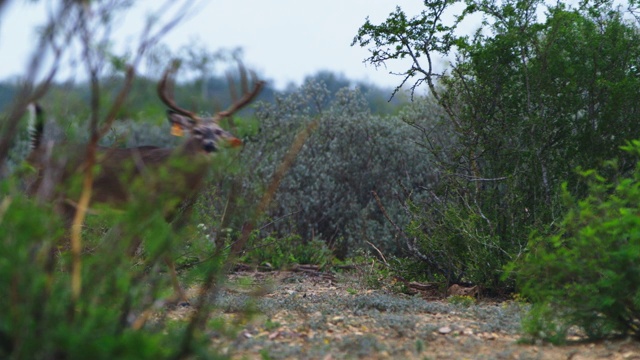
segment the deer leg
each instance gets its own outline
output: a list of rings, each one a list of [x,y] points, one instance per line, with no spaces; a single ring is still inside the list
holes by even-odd
[[[162,302],[163,306],[167,304],[177,304],[181,306],[191,306],[183,290],[180,285],[177,277],[177,273],[175,268],[175,264],[172,259],[168,256],[164,256],[164,260],[168,267],[170,271],[171,278],[174,289],[174,295],[170,298]],[[158,306],[157,303],[151,307],[142,312],[133,322],[131,326],[133,330],[138,330],[144,326],[153,313],[154,309]]]
[[[191,212],[193,204],[195,203],[196,197],[192,195],[183,200],[178,209],[174,209],[171,213],[167,214],[166,219],[170,224],[173,229],[174,233],[179,233],[182,228],[188,223],[188,216]],[[178,280],[177,274],[174,261],[169,254],[164,256],[164,260],[167,265],[168,266],[174,291],[173,302],[183,306],[186,305],[186,306],[190,305],[187,297]]]
[[[143,250],[142,245],[142,238],[139,236],[134,236],[129,244],[128,243],[127,250],[127,254],[132,258],[134,258],[142,253]],[[121,230],[118,226],[117,231],[121,231]]]
[[[164,255],[163,259],[167,266],[168,267],[171,278],[172,285],[174,290],[174,294],[166,301],[169,303],[183,305],[189,305],[189,302],[184,291],[181,287],[178,280],[175,264],[170,255]],[[142,244],[142,238],[136,235],[133,240],[129,246],[128,252],[131,257],[135,257],[140,251]]]
[[[190,305],[185,293],[179,283],[176,270],[174,262],[168,255],[164,257],[164,260],[167,265],[169,269],[172,283],[174,290],[174,296],[170,301],[178,304],[182,306],[186,306]]]

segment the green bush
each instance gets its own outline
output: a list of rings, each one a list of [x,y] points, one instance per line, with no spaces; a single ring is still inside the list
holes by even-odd
[[[426,153],[423,160],[432,165],[425,183],[410,194],[406,202],[406,209],[410,219],[404,230],[413,244],[410,249],[414,257],[422,261],[425,274],[432,280],[445,281],[449,283],[470,282],[496,290],[504,289],[506,284],[501,279],[503,267],[525,246],[512,237],[502,238],[497,231],[498,227],[491,216],[475,203],[476,184],[467,180],[462,169],[458,168],[459,162],[454,159],[464,153],[461,142],[452,125],[443,115],[443,110],[432,97],[418,98],[401,112],[402,120],[413,127],[422,137],[420,142]],[[454,167],[448,168],[447,162],[457,163]]]
[[[72,299],[70,278],[66,253],[59,255],[57,240],[62,236],[62,224],[49,206],[42,207],[18,194],[3,197],[0,213],[0,274],[0,292],[5,295],[0,298],[0,357],[17,359],[82,358],[89,355],[93,358],[165,358],[173,348],[159,344],[172,342],[173,336],[156,331],[131,331],[127,317],[137,316],[157,298],[159,290],[167,286],[166,280],[160,286],[144,289],[148,280],[157,276],[144,276],[144,269],[132,270],[130,261],[123,261],[124,256],[117,254],[118,246],[104,246],[93,255],[83,257],[83,278],[84,290],[78,299]],[[156,271],[155,260],[146,264]],[[7,184],[2,184],[3,190],[7,190]]]
[[[575,167],[596,168],[606,159],[619,158],[622,165],[625,160],[619,149],[625,140],[640,138],[640,108],[634,95],[640,91],[639,67],[640,49],[639,23],[627,17],[626,10],[612,1],[585,1],[577,5],[566,2],[492,2],[469,0],[463,8],[457,2],[428,1],[418,15],[413,16],[399,8],[380,23],[365,21],[351,43],[370,50],[366,61],[375,66],[397,65],[402,69],[399,84],[421,91],[424,85],[445,114],[444,127],[418,126],[434,172],[438,174],[436,185],[424,192],[430,199],[424,203],[413,202],[424,209],[416,221],[423,235],[417,239],[415,248],[423,251],[422,259],[451,280],[468,279],[499,291],[512,291],[514,282],[511,278],[499,281],[502,266],[522,256],[532,229],[543,231],[562,217],[561,184],[567,182],[567,189],[575,196],[584,197],[586,188],[574,171]],[[459,54],[443,72],[434,69],[426,54],[438,54],[448,57],[452,50]],[[473,24],[478,16],[487,18],[487,26],[472,36],[460,33],[458,28]],[[460,16],[454,24],[443,14],[449,12]],[[398,64],[398,59],[411,59],[410,64]],[[460,225],[455,229],[450,220]]]
[[[199,286],[207,293],[206,287],[218,280],[226,254],[215,253],[214,239],[206,239],[210,247],[198,244],[196,253],[183,240],[191,237],[191,226],[178,230],[166,222],[161,204],[172,204],[179,200],[161,192],[155,193],[135,182],[131,184],[137,200],[121,208],[97,207],[92,210],[83,229],[83,251],[80,257],[82,291],[76,297],[72,290],[72,269],[74,265],[64,225],[52,203],[38,204],[37,199],[25,197],[10,180],[0,183],[0,267],[0,325],[0,358],[18,359],[81,358],[157,359],[188,356],[196,353],[215,358],[216,350],[211,348],[201,327],[214,305],[203,294],[202,303],[189,321],[171,321],[171,303],[166,301],[173,291],[164,259],[182,254],[195,254],[199,260],[196,273],[200,276]],[[170,183],[172,174],[158,174],[157,181]],[[141,239],[144,251],[135,256],[130,255]],[[200,303],[201,299],[191,297],[192,304]],[[217,165],[225,162],[222,154]],[[183,289],[188,282],[181,280]],[[63,184],[68,186],[76,180]]]
[[[525,323],[525,330],[530,337],[546,339],[555,342],[563,341],[569,328],[576,325],[590,339],[619,335],[640,336],[640,165],[636,164],[634,172],[627,177],[614,176],[607,178],[594,170],[580,171],[588,185],[588,196],[582,199],[573,198],[565,188],[565,201],[569,210],[557,229],[557,233],[549,237],[533,234],[529,245],[531,250],[518,272],[519,283],[525,296],[533,302],[533,309]],[[640,141],[633,141],[622,148],[627,152],[640,159]],[[608,161],[606,173],[618,174],[622,171],[616,161]]]

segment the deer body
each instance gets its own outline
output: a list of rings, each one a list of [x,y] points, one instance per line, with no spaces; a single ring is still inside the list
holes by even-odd
[[[176,149],[150,146],[145,146],[130,148],[117,148],[97,147],[97,171],[94,179],[91,204],[104,204],[117,208],[137,200],[140,190],[134,188],[134,184],[142,188],[145,197],[155,194],[162,194],[165,198],[172,197],[189,200],[201,190],[208,172],[212,153],[205,150],[205,142],[197,137],[192,136]],[[46,142],[38,141],[43,145],[33,150],[27,159],[28,163],[36,169],[36,177],[28,187],[27,193],[38,196],[43,200],[52,201],[63,208],[64,214],[76,212],[73,206],[69,208],[80,189],[69,189],[66,185],[72,176],[81,173],[86,150],[84,145],[61,144],[49,149]],[[224,130],[224,140],[239,141]],[[173,221],[171,212],[165,216],[168,221]],[[52,189],[56,184],[62,184],[58,189]],[[70,216],[65,216],[66,220],[71,221]]]
[[[131,184],[140,178],[148,191],[168,193],[178,198],[188,198],[198,193],[202,187],[210,162],[210,154],[201,154],[187,148],[170,149],[155,147],[140,147],[138,148],[116,149],[100,148],[98,155],[100,170],[94,181],[94,188],[98,190],[93,192],[92,201],[95,202],[116,205],[127,203],[134,200],[135,195],[130,192]],[[169,183],[164,183],[157,178],[157,172],[164,167],[168,173],[174,174]],[[189,164],[189,169],[183,168],[178,171],[171,171],[171,161],[181,164]],[[122,171],[123,165],[131,169]]]
[[[176,197],[183,198],[196,193],[201,189],[209,161],[200,155],[177,154],[172,149],[149,147],[118,149],[102,148],[97,148],[97,165],[98,169],[93,185],[91,204],[107,204],[116,208],[135,200],[136,194],[132,189],[132,184],[138,181],[145,185],[145,190],[160,192],[169,192]],[[43,168],[36,171],[43,174],[49,171],[48,166],[57,166],[64,162],[64,169],[54,174],[55,182],[61,184],[67,183],[73,175],[79,174],[84,158],[78,156],[64,159],[54,164],[50,162]],[[170,159],[177,162],[192,161],[197,157],[200,165],[188,171],[182,170],[177,172],[169,185],[160,183],[152,177],[162,168],[167,168],[167,172],[171,172],[167,164]],[[57,200],[64,201],[78,194],[70,194],[71,190],[77,193],[80,189],[65,189],[63,185],[50,200]],[[29,193],[36,194],[45,180],[40,176],[28,189]],[[29,163],[35,167],[41,166],[39,153],[27,159]],[[85,148],[81,146],[63,147],[63,149],[82,154]]]
[[[162,216],[177,229],[182,225],[198,193],[204,185],[212,154],[203,150],[203,142],[199,139],[192,136],[176,149],[145,146],[130,148],[114,148],[98,147],[96,157],[96,171],[92,187],[90,213],[95,212],[94,207],[98,208],[105,205],[111,208],[120,209],[130,204],[143,202],[147,208],[162,212]],[[76,203],[80,190],[80,186],[73,186],[72,178],[81,173],[87,147],[80,145],[61,144],[48,149],[45,142],[41,142],[44,146],[34,150],[28,157],[27,162],[36,169],[35,180],[29,185],[27,192],[37,197],[42,201],[53,203],[57,212],[61,214],[67,227],[70,227],[77,208]],[[172,301],[189,302],[178,282],[173,261],[167,257],[165,261],[169,267],[176,296]],[[133,255],[143,239],[135,237],[129,248],[129,255]]]

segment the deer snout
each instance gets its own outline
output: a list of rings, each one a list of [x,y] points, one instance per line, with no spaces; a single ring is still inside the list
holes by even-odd
[[[222,146],[235,148],[243,145],[243,142],[239,139],[232,135],[231,133],[224,131],[219,134]]]
[[[214,141],[205,141],[204,143],[203,141],[202,147],[205,152],[209,153],[217,151],[217,149],[216,145]]]
[[[243,142],[239,139],[235,137],[231,136],[227,141],[230,147],[239,147],[243,145]]]
[[[220,142],[222,146],[231,147],[235,148],[236,147],[242,146],[243,142],[238,138],[231,136],[223,138]],[[206,140],[202,142],[202,148],[205,152],[209,153],[214,152],[218,150],[218,145],[216,140]]]

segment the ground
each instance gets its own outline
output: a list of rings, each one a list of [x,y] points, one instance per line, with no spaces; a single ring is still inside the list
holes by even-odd
[[[372,290],[362,284],[362,278],[353,274],[327,275],[284,271],[280,272],[240,272],[232,275],[227,289],[217,297],[219,313],[212,315],[237,325],[231,339],[218,328],[212,326],[210,333],[213,348],[239,359],[500,359],[640,359],[640,342],[626,339],[596,343],[583,342],[576,336],[569,345],[557,346],[546,344],[524,344],[520,342],[520,321],[525,305],[511,301],[497,301],[481,298],[474,306],[454,305],[445,297],[438,299],[423,294],[405,295],[382,289]],[[178,309],[173,316],[186,317],[191,309]],[[253,315],[246,316],[248,308]]]

